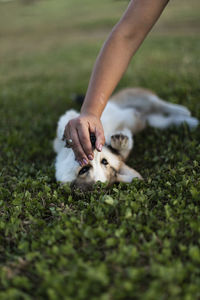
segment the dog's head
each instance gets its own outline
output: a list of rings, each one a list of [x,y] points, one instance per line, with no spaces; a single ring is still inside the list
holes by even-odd
[[[71,149],[64,149],[70,151],[65,164],[64,162],[62,165],[62,182],[71,182],[73,187],[79,188],[83,190],[91,189],[94,184],[99,181],[102,182],[106,182],[110,184],[117,182],[131,182],[134,177],[141,178],[140,174],[133,169],[127,166],[123,161],[121,156],[115,151],[110,147],[104,146],[101,152],[94,150],[94,159],[86,165],[82,167],[75,160],[73,152]]]

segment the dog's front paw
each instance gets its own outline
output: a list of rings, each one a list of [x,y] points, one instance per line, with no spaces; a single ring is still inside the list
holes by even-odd
[[[130,148],[129,147],[129,137],[121,133],[117,133],[117,134],[111,136],[111,147],[117,150],[126,149]]]

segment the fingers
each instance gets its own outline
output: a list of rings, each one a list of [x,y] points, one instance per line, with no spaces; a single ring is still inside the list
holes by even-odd
[[[103,128],[99,128],[97,129],[96,130],[96,134],[95,132],[96,140],[96,144],[95,142],[96,149],[100,152],[102,151],[102,147],[105,143],[105,139],[104,135]]]
[[[71,133],[71,138],[73,142],[73,144],[72,148],[74,152],[76,158],[80,165],[82,166],[89,163],[88,162],[87,156],[86,156],[82,146],[80,142],[78,133],[76,129],[77,128],[71,128],[70,135]]]
[[[74,123],[74,120],[70,120],[66,126],[65,129],[64,137],[67,139],[71,139],[73,141],[72,148],[74,152],[75,156],[78,161],[80,165],[88,164],[88,159],[91,160],[93,159],[93,153],[92,146],[90,140],[89,128],[84,124],[82,124],[81,120],[77,119]]]
[[[94,116],[88,115],[86,119],[86,117],[80,117],[70,120],[66,126],[65,129],[64,135],[64,139],[71,139],[72,141],[72,148],[74,152],[75,156],[78,161],[80,165],[88,164],[88,159],[92,161],[94,157],[93,153],[92,144],[90,138],[90,134],[94,132],[96,139],[95,146],[98,151],[101,151],[103,146],[105,142],[105,140],[103,128],[100,120]]]
[[[90,140],[90,136],[89,129],[88,127],[83,126],[80,124],[77,129],[79,140],[83,150],[89,160],[92,160],[93,158],[93,154],[92,145]]]

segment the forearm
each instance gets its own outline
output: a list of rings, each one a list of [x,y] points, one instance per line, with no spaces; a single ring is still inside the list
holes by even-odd
[[[136,1],[131,1],[126,12],[119,22],[113,30],[105,43],[96,61],[91,77],[85,99],[80,113],[91,113],[99,117],[100,117],[105,106],[109,98],[122,76],[126,70],[131,59],[146,36],[160,15],[168,1],[169,0],[134,0]]]
[[[116,32],[112,32],[111,35],[104,45],[95,64],[84,103],[81,110],[82,113],[86,112],[95,114],[98,117],[100,117],[105,106],[109,98],[123,74],[127,68],[130,60],[136,51],[140,44],[140,41],[136,38],[132,40],[127,39]]]
[[[81,166],[88,163],[88,159],[93,160],[93,151],[90,139],[90,134],[93,133],[96,138],[95,148],[100,152],[105,142],[105,139],[100,117],[109,98],[126,69],[130,60],[160,15],[168,1],[169,0],[131,0],[127,9],[120,21],[114,28],[104,45],[96,61],[90,80],[88,88],[84,102],[82,106],[80,116],[69,121],[65,128],[64,138],[69,139],[73,141],[73,150],[77,159]]]

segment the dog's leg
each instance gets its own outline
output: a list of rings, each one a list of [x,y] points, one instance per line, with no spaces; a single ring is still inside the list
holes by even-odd
[[[151,91],[149,90],[138,88],[130,88],[123,90],[116,94],[111,97],[110,101],[115,103],[119,106],[123,108],[133,108],[137,111],[142,115],[155,114],[171,114],[189,116],[191,115],[190,111],[185,107],[181,105],[169,103],[161,99],[155,94]]]
[[[129,129],[125,129],[122,131],[116,132],[115,134],[111,135],[110,140],[110,144],[112,148],[118,152],[123,159],[124,160],[127,158],[130,152],[133,147],[133,139],[131,131]]]
[[[179,126],[184,123],[186,123],[191,129],[197,127],[199,122],[196,118],[188,116],[182,115],[172,115],[166,116],[159,114],[151,114],[147,116],[147,122],[150,126],[161,129],[164,129],[173,125],[175,126]]]
[[[179,126],[185,122],[191,128],[195,128],[199,123],[197,119],[192,117],[190,111],[185,107],[181,105],[169,103],[161,99],[154,93],[148,90],[138,88],[126,89],[113,96],[110,101],[116,103],[125,110],[128,108],[132,108],[139,113],[140,119],[151,126],[162,129],[166,128],[172,125]]]

